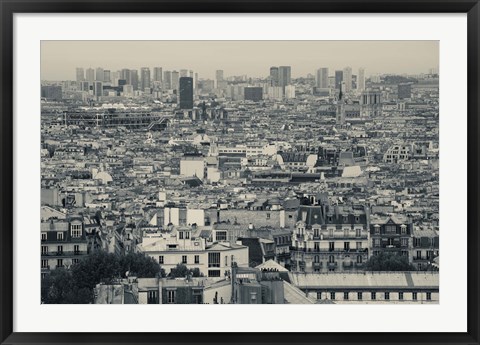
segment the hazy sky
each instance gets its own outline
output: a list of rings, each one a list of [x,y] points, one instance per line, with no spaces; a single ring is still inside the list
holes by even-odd
[[[355,75],[360,67],[364,67],[366,75],[382,73],[407,73],[411,74],[428,73],[429,68],[439,67],[439,41],[41,41],[41,80],[76,80],[75,67],[93,68],[100,67],[114,71],[124,68],[137,69],[144,67],[161,67],[165,70],[189,69],[199,73],[199,78],[207,78],[214,79],[216,69],[223,69],[225,77],[245,74],[252,77],[267,77],[270,66],[288,65],[292,67],[292,77],[306,76],[309,72],[313,74],[319,67],[328,67],[330,75],[334,75],[334,70],[351,66]]]

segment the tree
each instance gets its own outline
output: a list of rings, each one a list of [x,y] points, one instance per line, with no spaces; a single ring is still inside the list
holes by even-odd
[[[381,252],[380,254],[372,256],[365,264],[365,269],[368,271],[415,271],[415,267],[409,263],[408,258],[405,256],[394,253],[387,253]]]
[[[144,278],[163,277],[165,276],[165,272],[155,260],[142,254],[138,253],[130,253],[125,256],[121,257],[120,262],[121,272],[121,276],[125,277],[126,272],[128,271],[130,276],[135,276],[139,278]]]
[[[159,276],[165,276],[163,269],[152,259],[141,254],[129,254],[125,256],[121,256],[100,251],[93,253],[72,266],[70,270],[66,270],[62,268],[58,268],[54,270],[42,280],[41,297],[43,303],[50,304],[86,304],[94,302],[94,296],[93,291],[97,284],[102,283],[109,284],[120,278],[125,278],[127,270],[132,273],[129,275],[145,278],[151,278]]]
[[[176,265],[176,267],[172,269],[169,275],[169,277],[174,278],[184,278],[188,276],[197,277],[201,277],[204,275],[200,272],[199,268],[190,269],[185,265],[180,263]]]

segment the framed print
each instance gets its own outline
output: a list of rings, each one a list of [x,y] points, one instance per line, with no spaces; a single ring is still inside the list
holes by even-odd
[[[278,2],[266,1],[41,2],[2,1],[1,79],[2,195],[0,330],[2,344],[73,343],[165,344],[170,343],[415,343],[478,344],[478,167],[479,1],[369,2],[345,1]]]

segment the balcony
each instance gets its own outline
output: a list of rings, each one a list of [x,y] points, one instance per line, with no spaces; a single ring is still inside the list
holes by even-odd
[[[364,268],[364,265],[366,265],[362,262],[356,262],[355,265],[355,267],[361,269],[359,268]]]
[[[338,262],[328,262],[327,267],[330,268],[336,268],[338,266]]]
[[[313,265],[314,268],[321,268],[323,265],[323,263],[321,262],[314,262]]]
[[[60,257],[58,256],[65,257],[78,256],[83,255],[87,255],[87,251],[65,251],[57,252],[59,251],[55,251],[51,252],[46,252],[48,253],[42,252],[41,256],[44,257]]]

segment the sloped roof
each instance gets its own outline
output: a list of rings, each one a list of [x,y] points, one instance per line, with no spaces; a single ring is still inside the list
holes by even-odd
[[[284,267],[279,264],[273,260],[270,259],[264,263],[261,264],[255,267],[256,268],[261,270],[262,269],[275,269],[279,271],[280,272],[288,272],[288,270]]]

